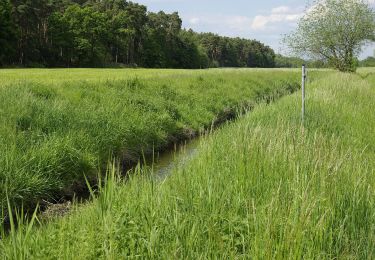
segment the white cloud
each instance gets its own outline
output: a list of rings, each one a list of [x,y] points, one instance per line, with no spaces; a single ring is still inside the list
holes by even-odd
[[[252,20],[252,18],[246,16],[234,15],[212,14],[207,14],[203,15],[195,16],[182,17],[187,20],[189,25],[194,26],[194,27],[199,25],[202,28],[208,28],[212,31],[218,33],[223,33],[222,31],[223,29],[234,34],[239,32],[250,31]]]
[[[273,8],[271,12],[271,13],[276,14],[283,14],[290,13],[292,9],[290,7],[286,6],[278,6],[280,7]]]
[[[253,17],[248,16],[236,15],[214,14],[206,14],[196,15],[198,14],[183,17],[183,21],[187,21],[187,27],[198,28],[203,31],[208,30],[217,33],[228,35],[236,35],[243,36],[252,34],[260,31],[264,33],[275,33],[278,31],[284,31],[289,29],[296,25],[298,20],[303,16],[304,6],[296,7],[284,6],[276,7],[270,10],[268,14],[260,14]]]
[[[224,36],[237,37],[242,37],[252,39],[256,39],[269,45],[278,52],[282,52],[282,46],[280,42],[282,35],[287,34],[296,27],[298,21],[306,12],[305,0],[300,2],[304,2],[294,6],[288,5],[274,6],[274,8],[261,12],[259,12],[253,16],[239,15],[229,15],[224,12],[220,13],[216,12],[193,13],[187,14],[182,13],[185,28],[191,28],[196,31],[201,32],[213,32]],[[373,47],[365,52],[372,54]],[[375,4],[375,0],[369,0],[373,7]],[[153,0],[156,1],[164,1],[162,0]],[[166,1],[174,1],[172,0],[163,0]]]
[[[303,15],[303,7],[292,8],[288,6],[278,6],[280,7],[273,8],[269,14],[265,15],[259,15],[255,16],[252,22],[251,27],[255,31],[272,29],[277,25],[285,26],[286,25],[291,26],[297,23],[297,22]]]
[[[197,17],[193,17],[189,19],[189,23],[194,25],[199,24],[200,20],[201,19]]]

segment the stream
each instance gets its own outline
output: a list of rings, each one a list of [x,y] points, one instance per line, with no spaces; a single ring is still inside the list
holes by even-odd
[[[186,164],[191,160],[198,154],[199,147],[201,140],[201,136],[193,139],[184,142],[184,143],[177,145],[171,150],[163,153],[159,153],[154,161],[151,165],[148,165],[152,170],[154,177],[157,181],[162,181],[166,179],[173,171],[176,167],[180,167]]]
[[[174,149],[170,149],[166,151],[155,154],[151,160],[146,160],[146,163],[142,167],[146,166],[150,168],[153,174],[153,178],[160,183],[170,176],[177,167],[182,167],[189,163],[194,157],[198,156],[200,144],[204,138],[205,134],[202,135],[179,144],[175,144]],[[46,204],[43,209],[38,215],[43,219],[48,220],[57,217],[62,217],[70,212],[73,204],[71,200],[66,200],[61,202],[53,203],[45,202]],[[217,128],[225,123],[237,118],[236,117],[233,111],[229,111],[229,113],[225,113],[213,126]],[[77,197],[83,201],[89,200],[89,194],[87,191],[87,198],[83,195]],[[4,226],[4,230],[9,230],[9,224],[6,220]],[[267,101],[267,104],[271,103],[272,101]],[[253,109],[250,109],[245,112],[249,112]],[[295,91],[292,91],[288,94],[291,94]]]
[[[153,179],[158,182],[162,182],[168,178],[176,167],[180,167],[185,165],[196,156],[198,155],[200,143],[203,137],[198,137],[186,141],[180,144],[176,144],[173,149],[163,152],[158,153],[155,155],[153,160],[146,161],[146,163],[141,167],[148,167],[151,171],[153,175]],[[54,204],[50,203],[39,215],[40,218],[46,220],[52,219],[56,217],[63,217],[71,211],[73,204],[70,200],[63,202]],[[90,200],[89,199],[89,195],[87,195],[86,201]]]

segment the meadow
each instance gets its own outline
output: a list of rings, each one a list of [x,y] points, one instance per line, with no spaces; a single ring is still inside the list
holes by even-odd
[[[109,160],[114,159],[120,162],[123,169],[128,169],[135,165],[143,157],[166,149],[174,143],[188,139],[243,110],[254,107],[257,103],[270,100],[292,92],[299,88],[298,70],[233,70],[229,69],[196,71],[190,70],[72,69],[50,70],[36,69],[0,70],[0,208],[4,212],[8,209],[7,200],[12,206],[33,209],[38,203],[57,202],[63,199],[68,199],[87,190],[85,178],[95,185],[98,172],[105,171]]]
[[[373,70],[366,70],[356,75],[332,72],[320,74],[310,74],[308,93],[307,104],[307,117],[303,126],[300,120],[300,92],[283,98],[270,105],[259,105],[250,113],[200,139],[199,152],[188,164],[176,165],[169,177],[162,182],[154,180],[152,168],[137,166],[125,182],[115,164],[108,167],[107,179],[99,185],[99,194],[93,194],[93,201],[84,205],[76,205],[70,214],[40,227],[35,227],[38,220],[35,216],[30,223],[21,221],[18,230],[13,226],[8,237],[0,241],[0,256],[7,258],[39,259],[47,256],[51,258],[83,259],[154,258],[166,259],[173,258],[205,259],[210,258],[250,259],[373,259],[375,255],[375,139],[375,120],[373,110],[375,94]]]

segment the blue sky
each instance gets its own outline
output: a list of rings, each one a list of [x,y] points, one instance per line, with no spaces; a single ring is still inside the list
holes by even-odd
[[[303,14],[309,0],[132,0],[136,2],[146,5],[150,11],[156,12],[162,10],[166,12],[172,12],[177,11],[183,19],[183,27],[192,29],[198,32],[213,32],[224,36],[241,37],[251,39],[256,39],[274,48],[277,53],[284,53],[285,51],[280,43],[283,34],[287,34],[295,28],[298,20]],[[373,55],[375,47],[373,43],[371,46],[366,47],[361,57]],[[373,7],[375,7],[375,0],[368,0]]]

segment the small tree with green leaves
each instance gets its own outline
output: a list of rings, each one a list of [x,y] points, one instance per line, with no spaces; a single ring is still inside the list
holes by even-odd
[[[337,69],[344,72],[356,72],[357,63],[357,58],[363,47],[370,42],[375,41],[375,13],[367,1],[361,0],[315,0],[307,10],[305,15],[300,19],[297,29],[292,33],[284,38],[286,45],[295,53],[302,56],[307,56],[314,59],[321,59],[328,62]]]

